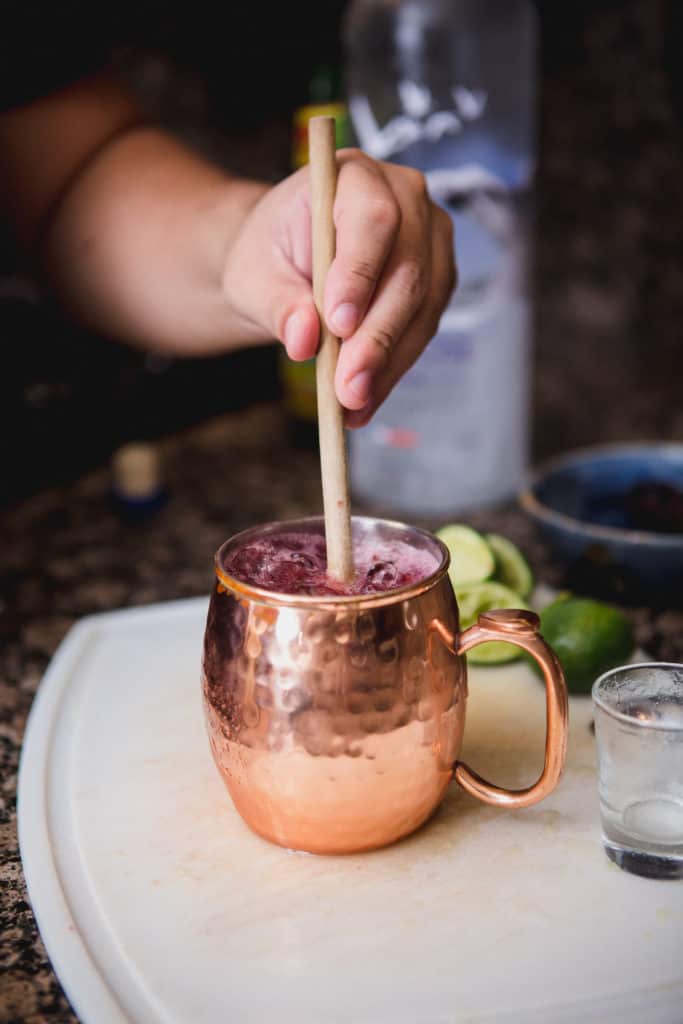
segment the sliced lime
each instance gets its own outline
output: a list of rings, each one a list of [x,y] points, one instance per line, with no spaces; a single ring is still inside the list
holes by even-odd
[[[495,581],[489,581],[456,589],[456,595],[460,612],[460,624],[462,630],[474,624],[481,613],[500,608],[515,608],[528,609],[529,607],[522,596],[503,584]],[[506,642],[492,641],[473,648],[466,656],[472,664],[498,664],[515,660],[523,655],[522,649]]]
[[[460,524],[450,524],[441,528],[436,534],[448,548],[451,557],[449,575],[456,593],[459,586],[477,583],[487,580],[494,573],[495,563],[493,554],[483,537],[470,527]]]
[[[533,576],[529,565],[521,551],[509,540],[505,537],[497,534],[487,534],[485,538],[495,557],[495,579],[519,594],[526,598],[531,594],[534,584]]]

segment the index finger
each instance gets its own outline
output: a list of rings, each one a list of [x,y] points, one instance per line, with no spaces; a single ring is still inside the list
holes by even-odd
[[[372,164],[361,154],[360,158],[344,160],[339,170],[334,211],[336,231],[336,254],[327,276],[325,291],[324,313],[327,324],[338,337],[347,338],[352,334],[363,318],[398,234],[401,222],[400,206],[389,184],[376,164]]]

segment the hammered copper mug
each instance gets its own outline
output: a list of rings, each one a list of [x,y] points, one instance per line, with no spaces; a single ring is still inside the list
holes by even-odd
[[[564,766],[568,730],[567,691],[559,661],[538,633],[539,617],[528,611],[500,610],[481,615],[477,624],[460,633],[457,604],[448,575],[449,552],[438,539],[425,531],[384,520],[353,518],[354,538],[397,539],[432,552],[439,564],[430,577],[398,590],[356,597],[316,597],[279,594],[248,585],[226,574],[226,558],[243,543],[282,529],[282,523],[247,530],[226,542],[214,558],[217,584],[211,597],[204,644],[203,675],[204,705],[212,754],[239,814],[257,834],[284,847],[326,854],[357,852],[386,845],[417,829],[436,810],[453,776],[464,789],[487,803],[519,809],[540,801],[554,789]],[[512,792],[487,782],[458,759],[464,730],[467,686],[465,651],[491,639],[507,641],[527,650],[539,663],[546,681],[547,727],[544,769],[536,784]],[[324,530],[322,519],[304,519],[286,523],[287,532]]]

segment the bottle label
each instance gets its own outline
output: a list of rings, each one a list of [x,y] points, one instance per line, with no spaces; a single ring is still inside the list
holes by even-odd
[[[528,403],[530,335],[529,308],[524,295],[509,296],[492,312],[483,311],[479,324],[464,327],[450,309],[444,314],[437,334],[411,369],[400,380],[367,427],[349,434],[351,490],[357,498],[382,504],[394,513],[446,517],[482,503],[506,499],[521,487],[528,456]]]

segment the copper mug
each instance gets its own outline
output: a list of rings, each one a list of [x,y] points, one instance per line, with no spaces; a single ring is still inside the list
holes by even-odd
[[[238,546],[274,531],[324,531],[322,519],[306,519],[253,528],[227,540],[214,557],[217,582],[211,598],[204,642],[203,673],[204,706],[212,754],[239,814],[258,835],[285,847],[323,854],[349,853],[380,847],[409,834],[425,822],[439,805],[452,778],[483,802],[511,808],[525,807],[544,799],[556,786],[565,762],[568,727],[567,692],[562,670],[554,653],[538,633],[539,618],[530,611],[502,610],[481,614],[477,624],[460,633],[456,599],[448,576],[449,552],[440,540],[427,532],[398,523],[368,518],[353,518],[354,536],[401,540],[434,553],[439,565],[430,577],[401,589],[358,597],[318,597],[278,594],[238,581],[225,571],[226,560]],[[465,651],[487,640],[505,640],[528,651],[540,665],[546,683],[547,727],[544,770],[536,783],[526,789],[509,791],[486,781],[458,759],[464,730],[467,684]]]

